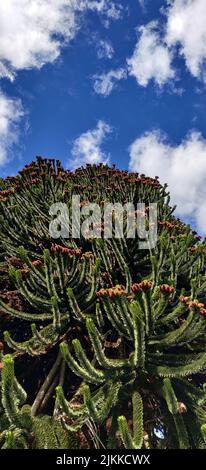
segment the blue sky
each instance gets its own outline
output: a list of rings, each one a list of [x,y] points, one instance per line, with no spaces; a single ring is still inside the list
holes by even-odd
[[[206,120],[205,108],[206,100],[206,0],[118,0],[7,0],[0,8],[0,175],[4,177],[16,173],[38,154],[60,158],[66,167],[72,168],[88,162],[106,161],[116,163],[118,167],[144,172],[150,176],[159,175],[162,182],[168,182],[173,202],[178,204],[178,215],[191,222],[202,234],[206,235]]]

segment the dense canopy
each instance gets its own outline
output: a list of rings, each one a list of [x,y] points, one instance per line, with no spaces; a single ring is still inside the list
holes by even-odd
[[[160,185],[159,180],[101,165],[87,166],[72,173],[63,169],[59,161],[38,157],[36,161],[25,167],[17,176],[0,180],[0,214],[1,228],[0,251],[0,364],[1,390],[0,417],[0,444],[2,448],[47,448],[100,447],[112,449],[124,447],[129,449],[150,448],[205,448],[206,420],[204,377],[206,366],[205,326],[206,322],[206,245],[197,234],[175,217],[166,186]],[[124,216],[124,238],[81,238],[52,239],[49,230],[51,219],[49,213],[51,205],[58,202],[65,203],[70,214],[73,195],[81,195],[81,207],[90,202],[103,206],[105,201],[113,203],[145,203],[146,226],[149,225],[149,203],[158,204],[158,241],[156,246],[149,249],[139,250],[139,238],[126,238],[127,220]]]

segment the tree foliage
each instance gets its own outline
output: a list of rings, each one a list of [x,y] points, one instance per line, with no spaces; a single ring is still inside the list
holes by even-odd
[[[60,161],[39,158],[25,167],[17,176],[0,180],[0,213],[1,229],[0,252],[0,345],[1,393],[0,416],[0,444],[2,448],[51,448],[96,447],[137,449],[142,448],[205,448],[206,422],[204,376],[206,369],[206,346],[205,342],[206,302],[206,245],[191,229],[174,216],[166,184],[162,187],[158,180],[101,165],[82,168],[73,173],[63,170]],[[149,222],[148,206],[153,202],[158,203],[158,242],[155,248],[139,250],[139,238],[126,238],[127,218],[124,213],[124,238],[118,238],[83,238],[52,239],[49,233],[51,203],[61,202],[66,204],[70,215],[72,210],[72,196],[81,194],[81,207],[88,202],[97,202],[102,208],[105,202],[116,203],[145,203],[146,226]],[[86,220],[83,213],[80,220]]]

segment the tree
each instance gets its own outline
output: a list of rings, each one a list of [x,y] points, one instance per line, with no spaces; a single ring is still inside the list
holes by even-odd
[[[87,166],[73,173],[64,170],[60,162],[40,158],[25,167],[18,176],[0,180],[0,214],[2,230],[0,244],[0,285],[1,377],[0,440],[2,448],[35,447],[68,447],[82,446],[116,448],[205,448],[205,427],[206,423],[204,377],[206,366],[205,330],[206,314],[205,242],[185,224],[175,217],[166,185],[162,187],[158,180],[101,165]],[[158,206],[158,243],[149,249],[139,250],[139,238],[127,238],[127,217],[124,213],[124,238],[72,238],[53,240],[49,233],[49,210],[52,204],[58,202],[66,204],[70,215],[72,208],[72,196],[81,194],[81,206],[92,201],[103,207],[105,201],[113,203],[145,203],[146,226],[149,225],[149,204],[155,202]]]

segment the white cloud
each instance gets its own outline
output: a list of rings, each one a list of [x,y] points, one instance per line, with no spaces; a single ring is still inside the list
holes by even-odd
[[[205,25],[206,13],[206,0],[167,0],[167,6],[164,11],[165,19],[161,25],[161,35],[157,28],[157,23],[153,22],[139,28],[140,37],[138,41],[132,57],[128,59],[129,73],[135,77],[139,85],[147,86],[152,78],[160,87],[170,80],[175,78],[175,72],[172,66],[172,59],[179,54],[183,57],[187,68],[193,76],[206,82],[206,29]],[[145,1],[139,0],[140,5],[144,6]]]
[[[93,77],[94,79],[94,90],[96,93],[101,95],[105,97],[109,96],[116,85],[116,82],[127,78],[127,72],[124,68],[120,68],[115,70],[111,70],[107,73],[105,73],[98,75],[97,74]]]
[[[145,87],[148,85],[149,81],[153,79],[156,84],[161,87],[163,85],[170,79],[174,78],[175,74],[171,64],[172,60],[172,53],[168,48],[160,34],[156,22],[151,22],[145,26],[141,26],[139,29],[140,37],[138,41],[133,54],[132,57],[127,60],[129,73],[130,75],[135,77],[139,85]]]
[[[72,158],[69,162],[69,167],[73,169],[79,167],[88,163],[92,164],[101,163],[99,162],[106,163],[109,161],[109,156],[101,148],[107,136],[112,132],[112,128],[104,121],[100,120],[97,124],[96,128],[88,131],[80,135],[74,142],[72,150]]]
[[[9,98],[5,95],[0,92],[0,165],[3,165],[7,162],[10,155],[11,149],[13,145],[18,143],[19,132],[19,128],[18,126],[22,117],[24,116],[22,105],[20,100],[13,99]]]
[[[8,0],[0,2],[0,77],[4,71],[4,76],[7,76],[16,70],[26,69],[34,67],[41,68],[45,63],[52,62],[60,55],[62,45],[72,40],[79,26],[79,16],[83,12],[90,10],[95,11],[110,20],[120,18],[120,8],[111,0],[102,0],[98,1],[92,0]]]
[[[186,64],[192,75],[196,77],[201,78],[206,82],[206,28],[205,24],[206,20],[206,0],[169,0],[170,7],[167,11],[167,22],[166,39],[169,46],[173,46],[180,45],[180,52],[183,56],[186,62]]]
[[[113,20],[117,20],[121,18],[122,12],[122,5],[118,2],[110,0],[83,0],[79,3],[82,3],[82,8],[87,8],[98,12],[104,15],[108,18]]]
[[[8,67],[1,62],[0,63],[0,79],[5,78],[9,79],[12,83],[14,81],[15,77],[15,73],[11,71]]]
[[[114,54],[114,50],[112,45],[110,41],[104,40],[100,40],[97,45],[97,55],[99,59],[107,58],[108,59],[112,59],[112,58]]]
[[[5,0],[0,2],[0,79],[7,78],[14,81],[16,75],[19,70],[35,68],[40,69],[44,64],[54,62],[56,58],[60,55],[62,46],[66,45],[73,39],[79,28],[82,14],[89,10],[97,13],[109,22],[120,18],[122,9],[121,5],[114,0],[43,0]],[[3,95],[0,90],[0,165],[6,163],[11,153],[11,148],[18,140],[18,125],[23,114],[23,112],[20,101],[10,99]]]
[[[8,0],[0,3],[0,59],[2,63],[6,62],[12,70],[16,70],[25,69],[33,67],[41,68],[46,62],[52,62],[58,57],[63,39],[68,41],[73,38],[76,28],[76,22],[74,6],[76,2],[64,0],[46,0],[43,2],[40,0]],[[61,39],[55,35],[61,35]]]
[[[192,131],[179,145],[173,146],[167,141],[160,131],[153,131],[145,134],[134,141],[130,148],[130,170],[144,173],[152,177],[159,175],[161,183],[168,183],[172,198],[172,203],[177,204],[177,214],[183,217],[187,220],[193,219],[201,233],[206,235],[206,141],[201,134],[196,131]]]

